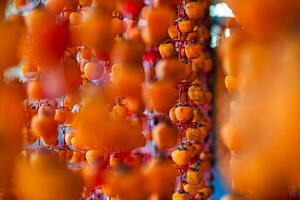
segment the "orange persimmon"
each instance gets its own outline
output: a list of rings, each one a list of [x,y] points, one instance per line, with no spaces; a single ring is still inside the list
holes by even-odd
[[[176,88],[174,87],[172,83],[168,82],[156,82],[154,83],[149,83],[144,86],[143,95],[144,100],[146,105],[151,109],[155,111],[163,113],[167,113],[170,109],[176,102],[178,96]],[[162,98],[160,97],[165,96],[169,98]]]
[[[154,127],[152,131],[153,139],[154,142],[159,150],[166,150],[173,147],[177,144],[178,136],[178,132],[176,127],[170,124],[164,123],[160,123]]]

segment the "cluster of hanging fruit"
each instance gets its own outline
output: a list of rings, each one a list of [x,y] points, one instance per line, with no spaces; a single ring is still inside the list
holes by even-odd
[[[177,166],[179,173],[176,190],[172,197],[173,200],[202,199],[209,199],[212,193],[211,182],[211,170],[212,154],[209,142],[209,133],[211,129],[211,122],[209,117],[210,105],[212,97],[211,93],[208,88],[208,75],[212,68],[212,62],[208,48],[210,36],[209,23],[207,16],[210,1],[183,1],[177,7],[177,17],[174,23],[168,29],[169,39],[159,45],[159,51],[163,60],[158,62],[155,69],[157,78],[155,84],[160,83],[177,85],[178,98],[175,104],[169,110],[169,117],[173,125],[164,122],[159,124],[154,127],[153,132],[154,141],[159,150],[165,150],[163,143],[159,140],[159,136],[163,134],[174,135],[179,135],[179,144],[176,145],[176,149],[172,150],[171,156],[173,161]]]
[[[151,2],[139,0],[50,0],[44,1],[14,0],[14,7],[9,16],[4,18],[5,9],[11,6],[8,1],[0,1],[0,33],[1,41],[0,72],[5,75],[1,76],[0,91],[0,199],[45,200],[104,199],[119,200],[210,199],[212,192],[211,180],[212,150],[210,134],[212,124],[210,116],[212,95],[208,83],[212,66],[212,61],[209,50],[210,30],[208,15],[209,0],[192,1],[186,0],[155,0]],[[11,75],[9,69],[17,65],[21,73]]]
[[[230,151],[231,157],[229,162],[233,193],[240,193],[236,199],[241,199],[248,196],[252,199],[299,199],[299,174],[295,171],[299,171],[299,162],[296,158],[300,153],[298,148],[299,142],[299,113],[294,111],[299,108],[299,83],[300,79],[298,54],[300,45],[298,32],[299,8],[299,1],[290,0],[284,3],[274,0],[261,1],[257,0],[238,1],[228,0],[228,5],[233,9],[236,19],[228,21],[227,26],[230,31],[230,37],[222,38],[219,51],[225,75],[225,85],[227,89],[225,111],[222,117],[223,121],[220,130],[223,141]]]

